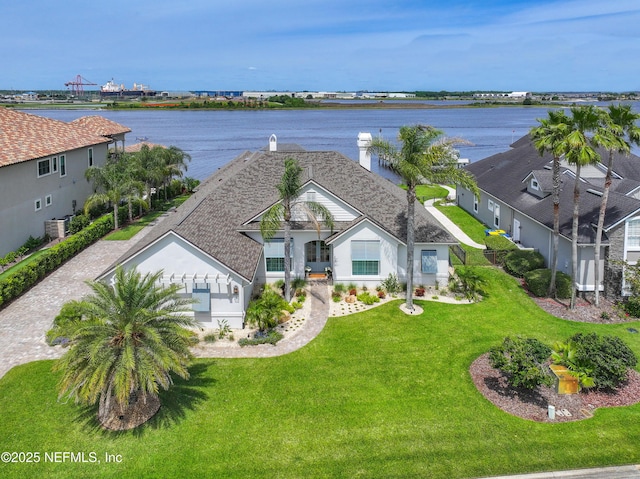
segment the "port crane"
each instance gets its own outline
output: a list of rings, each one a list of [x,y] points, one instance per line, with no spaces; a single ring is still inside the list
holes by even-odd
[[[97,84],[89,81],[78,74],[74,80],[65,83],[65,87],[71,87],[71,90],[76,97],[81,97],[84,93],[84,86],[97,85]]]

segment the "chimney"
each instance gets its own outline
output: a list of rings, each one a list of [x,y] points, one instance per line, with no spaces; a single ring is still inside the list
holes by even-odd
[[[359,150],[359,164],[368,170],[371,171],[371,155],[368,149],[371,144],[372,140],[372,135],[367,132],[360,132],[358,135],[357,143]]]
[[[269,139],[269,150],[270,152],[274,152],[277,151],[277,138],[275,134],[272,134]]]

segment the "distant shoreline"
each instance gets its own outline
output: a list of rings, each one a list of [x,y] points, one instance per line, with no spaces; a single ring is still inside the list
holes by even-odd
[[[233,107],[225,106],[201,106],[195,107],[183,102],[149,103],[122,103],[115,106],[111,103],[69,103],[65,102],[57,103],[32,102],[18,103],[0,103],[0,106],[22,110],[45,110],[49,109],[64,110],[131,111],[151,110],[208,111],[243,111],[258,110],[262,111],[275,110],[306,110],[323,109],[338,110],[342,109],[349,110],[361,109],[365,110],[386,109],[459,109],[470,108],[529,107],[533,108],[541,107],[557,108],[571,106],[574,102],[561,103],[555,102],[534,103],[526,106],[521,102],[486,102],[470,100],[469,103],[433,104],[414,101],[394,101],[362,102],[355,100],[351,102],[308,102],[308,106],[251,106],[238,105]]]

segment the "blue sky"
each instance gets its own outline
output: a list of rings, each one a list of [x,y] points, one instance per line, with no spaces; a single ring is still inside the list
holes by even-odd
[[[0,7],[0,89],[61,89],[78,74],[100,85],[112,78],[130,88],[135,81],[159,90],[341,90],[398,91],[407,90],[608,91],[640,90],[640,2],[634,0],[525,1],[521,0],[400,0],[396,1],[362,0],[111,0],[105,2],[37,0],[6,0]]]

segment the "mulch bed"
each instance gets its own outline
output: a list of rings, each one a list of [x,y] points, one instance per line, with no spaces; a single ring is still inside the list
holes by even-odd
[[[506,375],[500,371],[491,367],[487,352],[473,362],[470,368],[472,379],[479,391],[496,406],[513,415],[526,419],[542,422],[563,422],[579,420],[591,417],[595,408],[602,407],[627,406],[640,402],[640,373],[634,370],[629,371],[627,382],[613,392],[608,393],[594,390],[584,390],[578,394],[568,395],[558,395],[553,387],[540,386],[533,390],[512,387],[508,384]],[[627,316],[612,302],[601,296],[600,305],[596,307],[591,298],[577,298],[575,311],[569,310],[569,300],[558,300],[547,298],[540,298],[530,295],[541,309],[557,317],[572,321],[606,324],[622,323],[639,320]],[[556,406],[556,416],[554,421],[548,419],[548,405]]]
[[[485,353],[473,362],[470,368],[470,373],[473,381],[478,390],[490,401],[499,408],[511,414],[522,418],[540,422],[565,422],[589,418],[597,407],[627,406],[640,402],[640,374],[634,370],[630,370],[627,382],[613,393],[584,390],[578,394],[568,395],[558,395],[553,387],[540,386],[533,390],[522,388],[514,388],[508,384],[506,375],[497,369],[492,368],[488,358],[489,354]],[[548,405],[556,406],[556,417],[554,421],[550,421],[548,417]],[[569,412],[570,416],[563,414],[565,410]]]

